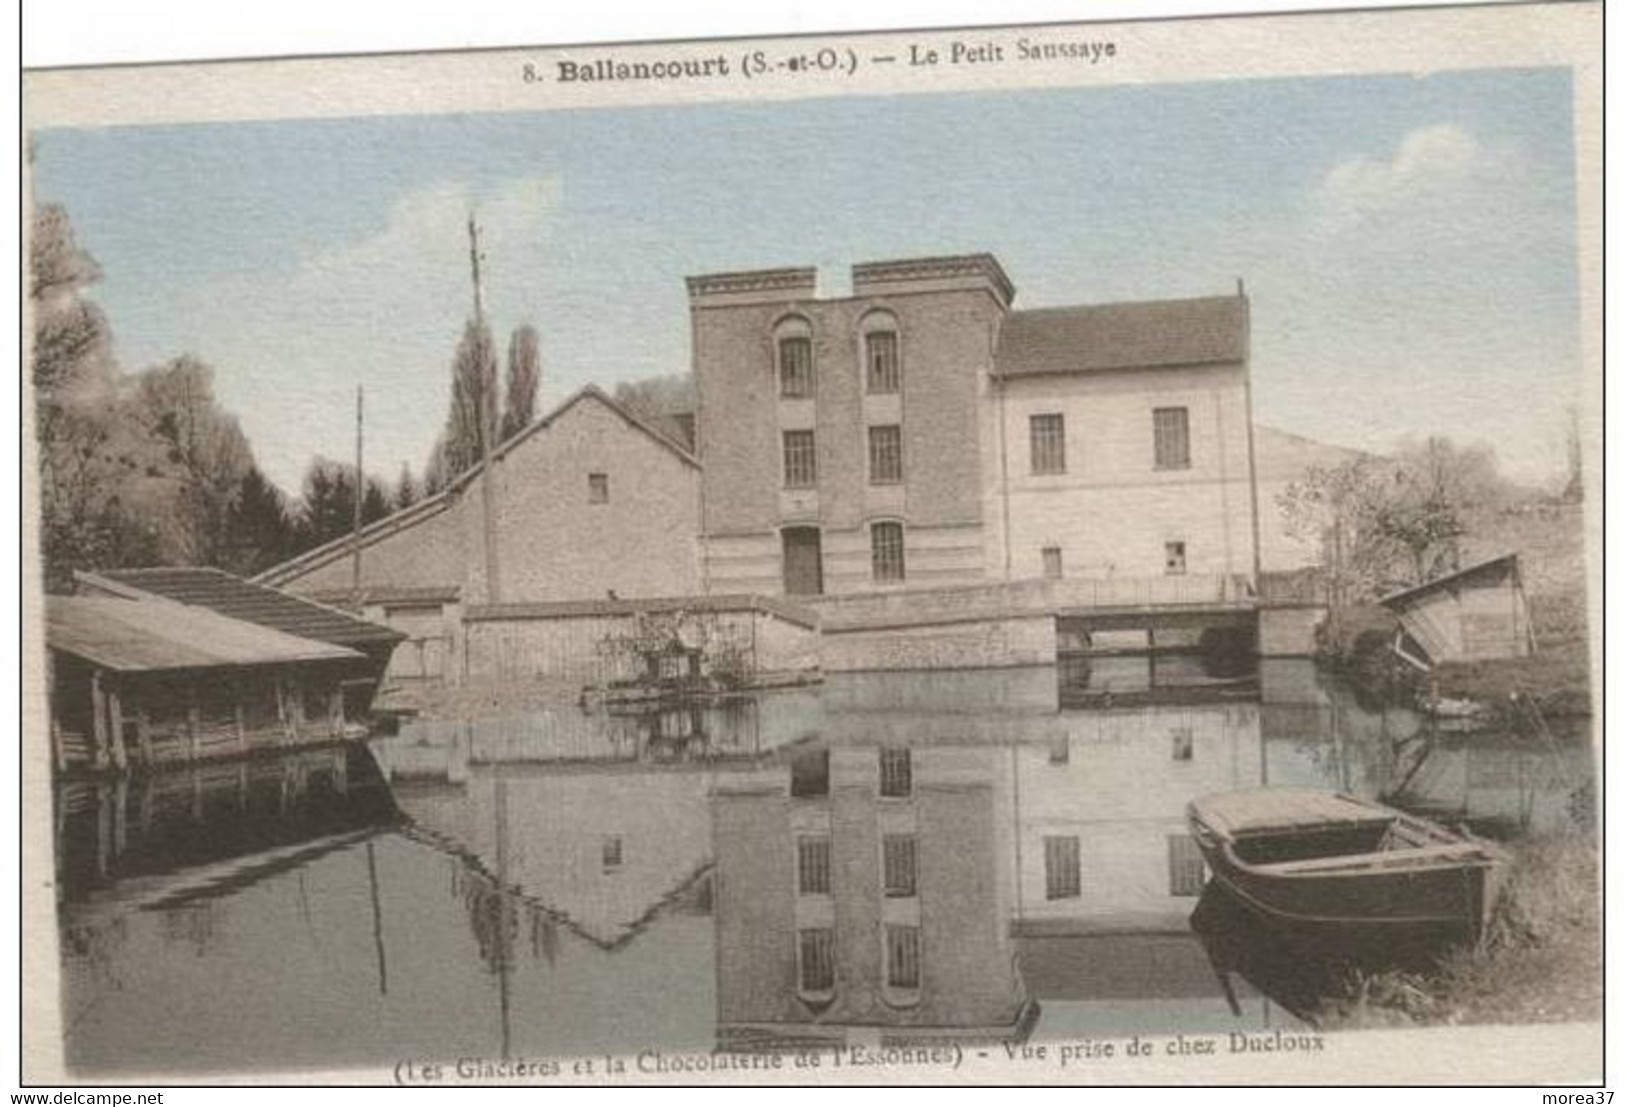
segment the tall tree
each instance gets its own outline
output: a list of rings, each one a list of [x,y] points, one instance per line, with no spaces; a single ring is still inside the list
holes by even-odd
[[[534,417],[541,377],[540,344],[539,334],[533,325],[527,323],[517,327],[512,333],[508,349],[505,406],[499,439],[505,440],[530,424]]]
[[[351,467],[317,456],[307,468],[302,484],[299,515],[300,545],[307,548],[318,546],[350,532],[353,526],[354,486],[351,477]]]
[[[30,227],[28,265],[28,303],[32,332],[31,384],[33,389],[40,497],[41,547],[48,589],[71,589],[73,570],[150,561],[155,555],[155,536],[127,500],[129,478],[138,466],[119,420],[120,406],[111,351],[111,332],[104,313],[88,294],[102,273],[95,259],[78,245],[68,214],[60,205],[44,204],[34,210]]]
[[[132,417],[146,434],[153,452],[146,472],[149,497],[160,505],[166,559],[186,564],[221,565],[227,561],[234,545],[228,531],[239,490],[254,461],[237,419],[223,410],[213,398],[213,369],[194,356],[185,354],[135,377]]]
[[[403,463],[395,488],[393,499],[394,507],[398,510],[410,507],[420,499],[420,494],[409,464]]]
[[[60,403],[68,400],[77,386],[108,383],[112,372],[110,327],[101,308],[86,293],[103,275],[97,260],[79,246],[66,210],[58,204],[43,204],[34,210],[29,243],[29,295],[33,318],[33,383],[40,403]]]
[[[448,482],[480,463],[485,445],[484,438],[495,429],[498,396],[497,367],[493,341],[489,328],[482,323],[471,321],[466,324],[453,361],[451,408],[444,437],[444,456]]]
[[[230,544],[224,568],[243,575],[251,575],[277,563],[295,552],[295,529],[282,493],[267,479],[256,465],[250,464],[240,483],[228,516],[227,532]]]

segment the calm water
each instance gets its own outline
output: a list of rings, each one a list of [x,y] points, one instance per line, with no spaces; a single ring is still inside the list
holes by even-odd
[[[1365,705],[1303,663],[1267,663],[1259,673],[1211,672],[1190,661],[1114,658],[1039,670],[834,676],[818,689],[766,694],[700,710],[588,715],[572,709],[508,720],[418,725],[368,748],[320,752],[59,791],[57,824],[66,1057],[82,1073],[364,1068],[380,1076],[402,1058],[540,1057],[662,1050],[754,1049],[787,1043],[1039,1040],[1291,1027],[1311,997],[1273,986],[1248,955],[1249,929],[1201,890],[1201,864],[1185,836],[1184,805],[1197,794],[1263,784],[1329,786],[1377,796],[1505,836],[1557,829],[1590,816],[1591,762],[1583,742],[1432,732],[1408,712]]]

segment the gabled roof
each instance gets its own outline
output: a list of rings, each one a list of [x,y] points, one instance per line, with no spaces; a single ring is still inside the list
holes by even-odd
[[[1429,581],[1394,592],[1380,598],[1378,602],[1385,606],[1405,606],[1410,602],[1432,593],[1462,586],[1471,578],[1497,575],[1509,566],[1515,575],[1518,567],[1518,554],[1509,553],[1482,561]]]
[[[701,467],[695,455],[684,446],[653,427],[594,385],[587,385],[570,396],[545,416],[533,422],[499,445],[492,456],[499,461],[528,439],[556,422],[567,412],[585,400],[594,400],[612,411],[630,427],[646,435],[656,444],[669,451],[684,463],[696,469]],[[460,475],[445,489],[416,503],[366,525],[360,533],[364,547],[376,539],[417,524],[449,508],[461,493],[484,469],[483,460]],[[319,566],[353,549],[354,536],[344,535],[263,571],[254,578],[258,582],[277,583]]]
[[[306,639],[219,614],[208,609],[165,600],[75,596],[51,596],[47,598],[47,643],[51,649],[75,655],[103,668],[121,672],[146,672],[355,659],[363,656],[353,649]]]
[[[391,627],[356,617],[344,611],[303,598],[208,567],[163,567],[159,568],[108,570],[80,574],[81,584],[107,591],[133,590],[209,610],[225,616],[300,637],[343,646],[395,644],[406,636]]]
[[[1006,378],[1098,371],[1240,363],[1247,358],[1248,312],[1244,296],[1226,296],[1012,311],[1004,322],[994,360],[995,375]]]

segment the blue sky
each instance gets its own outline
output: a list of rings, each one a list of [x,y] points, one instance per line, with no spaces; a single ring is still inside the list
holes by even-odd
[[[110,315],[120,365],[133,371],[189,351],[215,366],[220,399],[239,416],[266,472],[290,490],[313,455],[349,456],[355,384],[368,388],[368,468],[392,476],[404,461],[419,469],[446,414],[450,356],[470,307],[464,220],[473,203],[485,228],[487,307],[499,337],[524,320],[543,333],[543,408],[577,388],[688,368],[685,274],[815,263],[836,295],[852,262],[924,254],[991,250],[1014,279],[1018,307],[1223,293],[1243,277],[1253,298],[1255,407],[1261,422],[1337,443],[1383,450],[1404,436],[1441,432],[1493,442],[1510,473],[1537,480],[1561,467],[1567,412],[1577,396],[1579,351],[1570,78],[1565,70],[1501,70],[1427,75],[1299,79],[564,112],[56,130],[35,135],[36,196],[66,204],[81,240],[107,271],[95,294]]]

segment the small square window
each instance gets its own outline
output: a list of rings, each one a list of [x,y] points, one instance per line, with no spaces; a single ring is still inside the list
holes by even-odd
[[[1042,549],[1043,572],[1045,577],[1051,579],[1060,579],[1063,575],[1062,551],[1059,546],[1047,546]]]
[[[829,753],[826,748],[801,751],[792,758],[790,796],[798,798],[820,797],[829,795]]]
[[[1165,574],[1170,575],[1183,575],[1186,571],[1186,544],[1182,541],[1171,541],[1165,543]]]
[[[1191,727],[1176,727],[1171,732],[1171,758],[1175,761],[1193,761],[1193,735]]]
[[[609,479],[607,473],[588,473],[588,502],[594,504],[601,504],[609,502]]]

